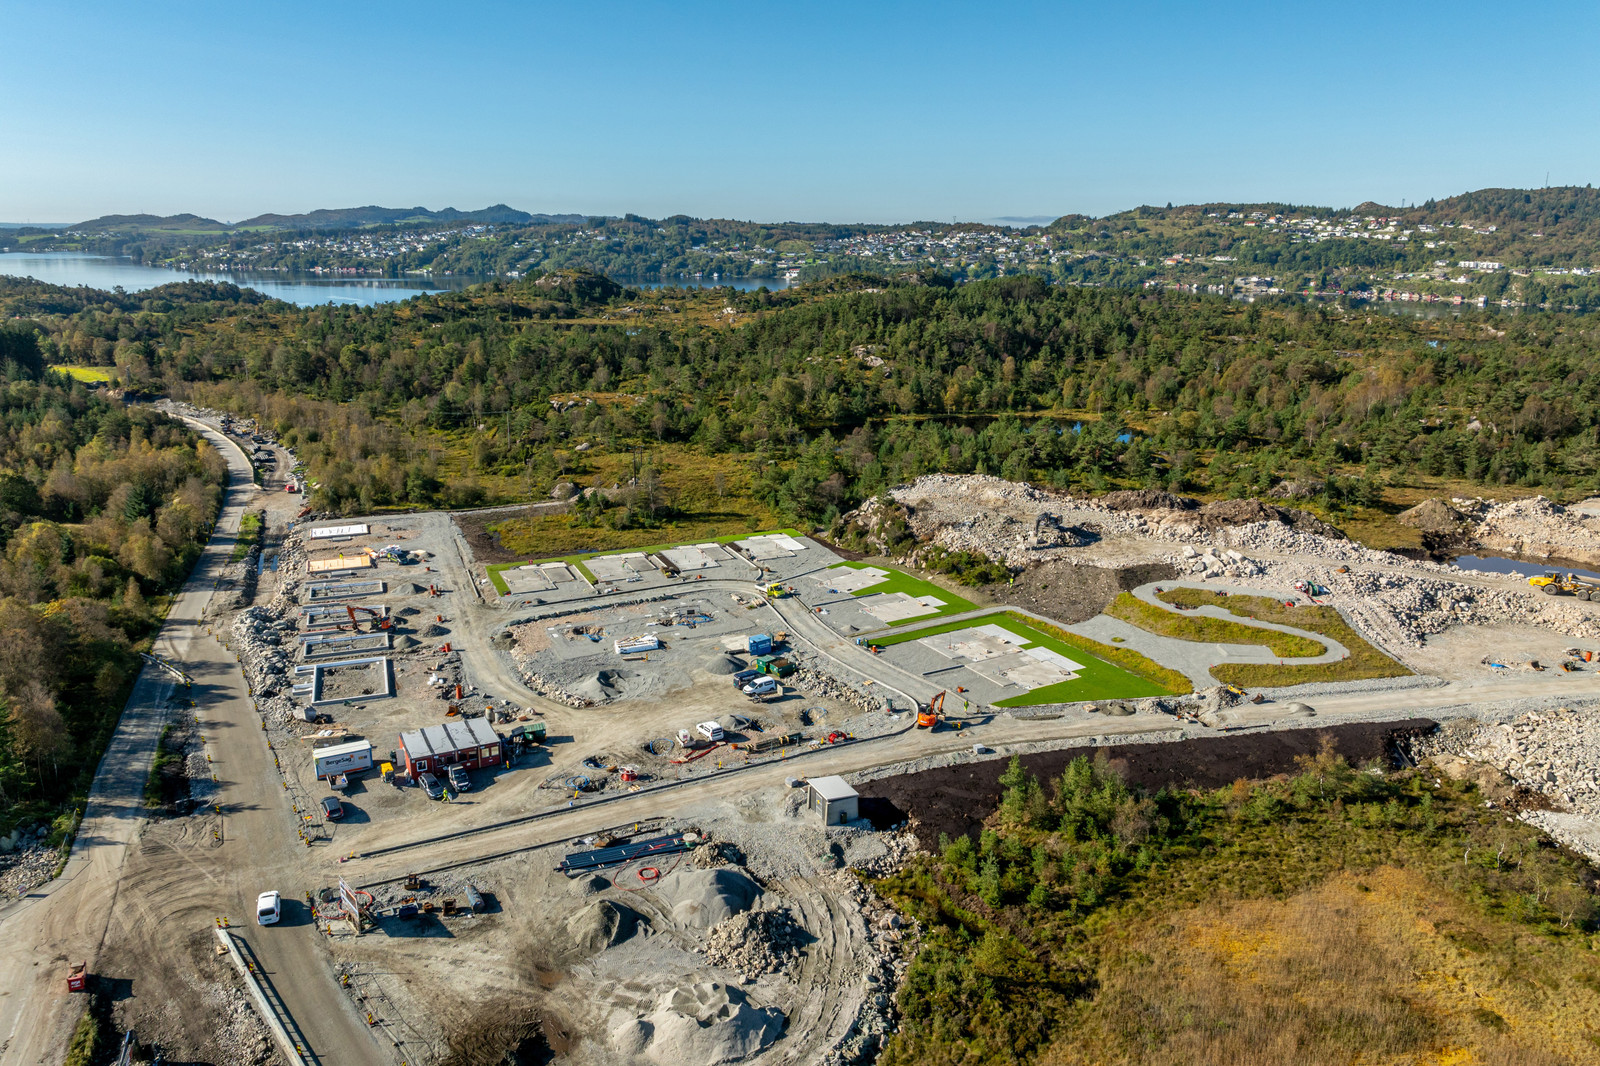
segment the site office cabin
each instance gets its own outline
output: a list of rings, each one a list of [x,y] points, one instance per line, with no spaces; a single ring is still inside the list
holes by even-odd
[[[484,718],[472,718],[440,724],[402,733],[399,738],[401,758],[408,776],[415,778],[423,772],[439,773],[452,765],[460,765],[467,769],[491,768],[503,762],[502,741]]]

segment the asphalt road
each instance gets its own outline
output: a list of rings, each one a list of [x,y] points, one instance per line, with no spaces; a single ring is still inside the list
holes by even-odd
[[[156,651],[183,663],[195,681],[193,693],[183,691],[163,672],[149,666],[141,673],[97,773],[78,835],[63,875],[0,912],[0,1066],[58,1064],[86,1000],[66,992],[65,974],[71,960],[95,961],[107,946],[129,938],[156,946],[179,943],[192,922],[205,927],[222,915],[242,929],[321,1063],[387,1063],[393,1057],[375,1044],[334,980],[322,937],[309,922],[265,929],[253,925],[254,896],[265,888],[277,888],[292,900],[303,892],[305,861],[276,775],[262,772],[271,759],[235,656],[205,633],[201,619],[217,578],[231,555],[241,515],[258,496],[245,455],[210,427],[194,423],[228,458],[231,479],[216,531],[177,598],[156,642]],[[146,854],[135,858],[145,875],[128,887],[123,876],[144,824],[143,788],[173,696],[195,700],[220,782],[218,833],[153,860]]]

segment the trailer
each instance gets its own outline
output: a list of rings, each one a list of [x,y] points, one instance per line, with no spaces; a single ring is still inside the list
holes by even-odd
[[[370,741],[362,740],[316,748],[312,752],[315,776],[320,779],[367,770],[373,767],[372,746]]]

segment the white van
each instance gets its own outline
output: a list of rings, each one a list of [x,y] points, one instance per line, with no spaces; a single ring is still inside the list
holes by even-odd
[[[775,693],[778,689],[778,684],[775,678],[766,675],[744,686],[742,690],[744,694],[751,696],[765,695]]]
[[[718,722],[714,721],[699,723],[696,727],[697,732],[706,740],[712,742],[720,742],[724,740],[724,731]]]
[[[263,926],[277,923],[281,917],[281,897],[279,891],[267,891],[258,895],[257,906],[258,923]]]

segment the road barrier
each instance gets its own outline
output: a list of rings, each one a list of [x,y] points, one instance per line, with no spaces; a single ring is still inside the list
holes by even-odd
[[[225,927],[216,929],[216,933],[242,977],[262,1019],[290,1066],[320,1066],[319,1061],[309,1048],[277,994],[259,971],[254,962],[245,959],[239,946],[245,942]]]

